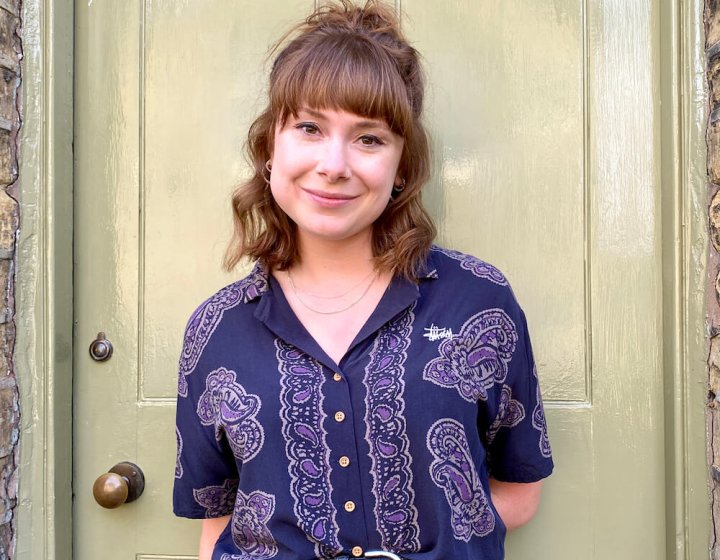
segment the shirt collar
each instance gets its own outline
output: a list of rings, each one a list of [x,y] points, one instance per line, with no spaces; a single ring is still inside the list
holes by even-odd
[[[247,304],[259,298],[270,290],[269,281],[269,275],[265,268],[258,262],[257,262],[248,276],[247,276],[241,281],[244,285],[243,303]]]
[[[437,263],[436,247],[434,244],[428,252],[426,259],[419,269],[418,275],[419,281],[430,280],[434,280],[439,279]]]
[[[242,281],[245,287],[243,298],[243,303],[249,303],[261,297],[270,290],[269,274],[265,267],[259,262],[256,262],[252,270],[247,277]],[[421,281],[438,279],[438,274],[436,264],[436,257],[433,246],[429,252],[425,261],[420,267],[418,273],[418,279]]]
[[[330,368],[336,367],[332,361],[312,338],[291,310],[279,285],[269,274],[265,268],[258,263],[247,278],[247,287],[244,303],[260,299],[258,307],[255,311],[255,317],[262,322],[279,337],[320,361]],[[419,285],[402,277],[394,277],[377,306],[348,349],[347,356],[355,346],[378,331],[382,326],[415,303],[419,296]],[[419,271],[419,282],[438,279],[435,257],[431,251]]]

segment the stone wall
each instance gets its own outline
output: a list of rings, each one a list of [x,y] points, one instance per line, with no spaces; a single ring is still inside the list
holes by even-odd
[[[20,0],[0,0],[0,332],[0,560],[14,558],[15,519],[14,514],[16,504],[19,424],[18,394],[13,362],[13,353],[15,334],[14,311],[15,263],[15,248],[19,225],[19,213],[17,183],[18,174],[17,151],[17,138],[20,125],[20,61],[21,57],[20,22]]]

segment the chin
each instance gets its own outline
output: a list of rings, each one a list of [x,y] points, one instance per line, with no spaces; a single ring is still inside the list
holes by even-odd
[[[332,228],[325,228],[319,229],[302,229],[300,230],[307,238],[336,243],[347,242],[355,240],[366,235],[370,236],[370,230],[358,230],[360,231]]]

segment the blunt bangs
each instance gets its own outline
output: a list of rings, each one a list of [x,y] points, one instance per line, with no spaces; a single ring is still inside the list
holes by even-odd
[[[387,52],[361,37],[343,33],[313,37],[314,41],[306,41],[294,48],[292,43],[278,60],[271,74],[271,93],[270,106],[276,122],[283,124],[291,114],[296,116],[303,107],[340,110],[375,119],[384,120],[393,132],[405,138],[413,133],[413,111],[407,92],[407,88],[395,64]]]

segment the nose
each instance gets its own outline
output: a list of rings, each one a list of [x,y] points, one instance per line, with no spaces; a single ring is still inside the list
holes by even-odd
[[[332,139],[325,143],[319,154],[316,167],[316,171],[322,175],[324,175],[329,182],[335,182],[341,179],[345,179],[350,177],[351,171],[344,143],[338,140]]]

